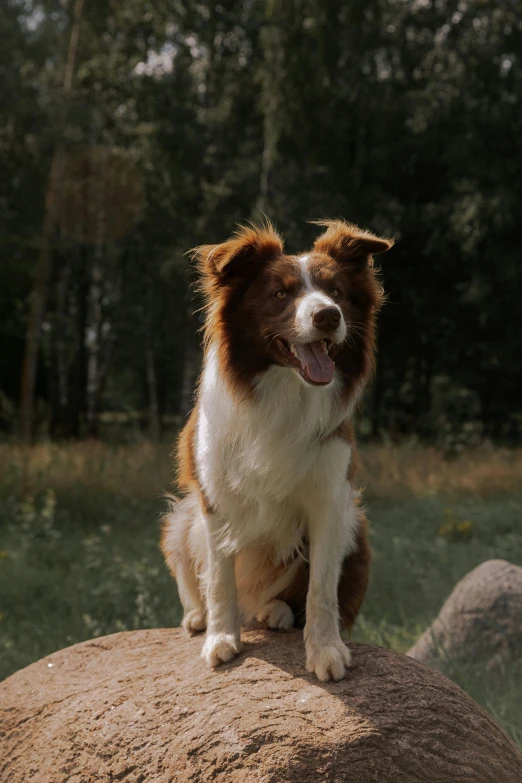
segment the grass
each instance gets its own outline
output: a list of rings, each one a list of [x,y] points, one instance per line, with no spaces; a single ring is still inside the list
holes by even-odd
[[[0,444],[0,678],[57,649],[88,638],[121,630],[178,625],[182,614],[175,587],[164,566],[158,549],[159,517],[164,505],[160,495],[169,488],[173,477],[168,444],[156,446],[146,443],[114,447],[94,441],[67,445],[39,445],[32,450],[26,463],[17,447]],[[405,652],[432,621],[456,582],[477,564],[491,558],[503,558],[522,565],[522,450],[498,450],[488,447],[465,452],[449,460],[436,450],[386,445],[363,448],[363,476],[375,557],[371,585],[352,638]],[[522,747],[522,664],[515,658],[505,666],[502,676],[492,678],[485,670],[453,670],[450,676],[486,708]]]

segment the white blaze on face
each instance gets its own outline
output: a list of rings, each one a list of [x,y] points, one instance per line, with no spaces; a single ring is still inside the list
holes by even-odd
[[[342,312],[334,300],[328,296],[315,285],[309,270],[310,255],[302,255],[297,260],[300,268],[300,272],[304,287],[304,292],[298,303],[295,322],[296,331],[299,336],[298,341],[302,343],[308,343],[322,338],[324,334],[314,327],[312,321],[313,313],[321,307],[332,306],[337,308],[341,316],[341,321],[334,333],[330,335],[335,343],[340,343],[344,341],[347,329]]]

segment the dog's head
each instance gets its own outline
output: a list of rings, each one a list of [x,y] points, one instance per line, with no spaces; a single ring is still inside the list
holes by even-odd
[[[205,329],[206,341],[217,342],[220,361],[230,382],[237,386],[252,388],[255,377],[275,364],[296,373],[306,385],[329,386],[336,375],[346,389],[365,379],[373,363],[375,316],[383,301],[383,291],[373,265],[373,256],[389,249],[393,243],[342,221],[322,221],[318,224],[325,229],[309,252],[294,256],[285,254],[282,240],[269,223],[262,227],[243,227],[226,243],[196,248],[193,255],[198,259],[207,310]]]

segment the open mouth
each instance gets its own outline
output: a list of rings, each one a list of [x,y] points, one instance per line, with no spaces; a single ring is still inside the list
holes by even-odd
[[[324,385],[330,383],[335,371],[335,363],[331,357],[337,352],[337,347],[332,341],[325,338],[304,344],[296,343],[290,343],[280,337],[278,342],[288,365],[297,370],[305,381],[313,385]]]

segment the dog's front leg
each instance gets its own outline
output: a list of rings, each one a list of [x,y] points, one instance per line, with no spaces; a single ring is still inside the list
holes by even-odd
[[[324,502],[322,513],[318,510],[309,523],[310,567],[310,579],[306,607],[306,623],[304,631],[308,671],[314,672],[321,681],[338,680],[343,678],[350,663],[350,652],[340,637],[338,601],[337,593],[343,559],[350,545],[351,529],[350,516],[347,512],[347,507],[352,505],[347,492],[348,497],[344,502],[342,497],[333,503]]]
[[[241,651],[239,609],[238,611],[233,555],[226,555],[221,552],[216,542],[215,533],[217,521],[213,516],[207,519],[208,544],[207,601],[207,610],[208,616],[206,638],[203,646],[202,655],[209,666],[214,667],[221,663],[229,661]]]

